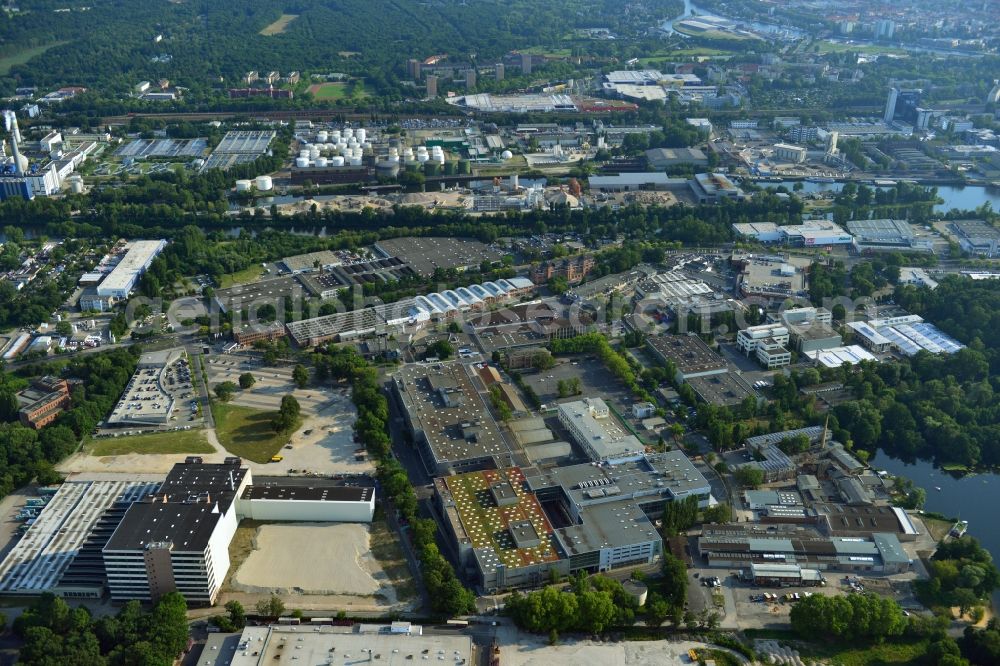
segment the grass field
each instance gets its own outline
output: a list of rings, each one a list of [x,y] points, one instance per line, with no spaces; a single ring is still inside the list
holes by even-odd
[[[398,599],[408,599],[417,595],[417,589],[408,564],[396,535],[390,529],[382,516],[371,523],[370,536],[370,551],[394,585]]]
[[[924,516],[922,520],[930,535],[934,540],[939,542],[949,533],[954,522],[941,520]]]
[[[90,454],[96,456],[110,456],[130,454],[183,454],[214,453],[214,448],[207,441],[203,431],[199,430],[175,431],[123,437],[105,438],[91,441],[88,448]]]
[[[836,666],[885,666],[917,663],[927,650],[927,641],[888,643],[858,647],[839,645],[822,646],[815,644],[810,644],[800,651],[802,657],[820,658],[826,663]]]
[[[215,420],[218,439],[224,448],[231,453],[258,463],[268,463],[273,455],[277,454],[288,440],[290,432],[294,432],[298,425],[287,433],[276,433],[271,425],[277,415],[277,411],[265,411],[213,401],[212,412]]]
[[[7,74],[13,66],[25,64],[31,59],[44,53],[48,50],[67,43],[67,41],[58,41],[31,48],[21,50],[12,55],[4,57],[0,57],[0,74]]]
[[[368,97],[361,80],[356,80],[350,84],[342,82],[330,82],[310,85],[307,90],[317,101],[334,101],[342,99],[350,99],[356,101],[360,101]]]
[[[282,14],[277,20],[262,29],[259,34],[266,36],[273,36],[283,33],[294,20],[298,18],[298,15],[292,14]]]
[[[336,100],[346,97],[346,92],[347,84],[338,82],[328,82],[326,83],[309,85],[308,92],[313,95],[316,100]]]
[[[229,288],[238,285],[245,284],[256,281],[263,275],[263,268],[258,265],[253,265],[246,269],[235,273],[223,275],[220,280],[219,288]]]

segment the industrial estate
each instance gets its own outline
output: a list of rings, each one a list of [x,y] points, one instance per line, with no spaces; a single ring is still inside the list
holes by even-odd
[[[124,3],[5,4],[0,33],[0,377],[0,663],[269,665],[445,662],[458,666],[557,664],[779,664],[981,666],[1000,663],[995,473],[1000,459],[1000,82],[1000,4],[956,7],[914,0],[897,3],[746,0],[456,3],[316,2]]]

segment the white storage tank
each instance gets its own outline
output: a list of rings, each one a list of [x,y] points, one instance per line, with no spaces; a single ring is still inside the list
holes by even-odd
[[[355,136],[361,144],[366,141],[367,134],[365,128],[360,128],[355,132]]]
[[[251,180],[241,179],[237,180],[235,184],[237,192],[249,192],[253,184]]]
[[[319,168],[323,168],[327,167],[328,163],[327,158],[323,157],[318,157],[315,161],[315,166]]]
[[[345,138],[349,138],[353,137],[354,134],[353,129],[347,128],[342,131],[342,136]]]
[[[82,178],[76,175],[69,177],[68,181],[71,193],[76,194],[82,194],[84,191],[84,184]]]
[[[335,156],[330,158],[329,162],[330,166],[339,167],[344,166],[345,162],[345,158],[342,156]]]
[[[256,178],[256,186],[259,191],[269,191],[273,189],[273,182],[271,176],[267,175],[261,175]]]
[[[504,161],[509,160],[513,158],[513,154],[510,150],[506,150],[501,153],[501,159],[506,160]]]
[[[301,149],[299,152],[299,157],[303,157],[308,158],[309,156],[309,149]]]
[[[310,161],[308,156],[303,157],[301,156],[296,159],[296,168],[305,168],[309,167]]]
[[[316,139],[317,143],[326,143],[328,140],[328,135],[327,131],[321,131],[317,133]]]
[[[351,166],[360,166],[362,163],[362,158],[358,156],[352,156],[349,162]]]
[[[424,153],[418,153],[416,158],[419,163],[424,163],[430,160],[429,156],[426,152]]]

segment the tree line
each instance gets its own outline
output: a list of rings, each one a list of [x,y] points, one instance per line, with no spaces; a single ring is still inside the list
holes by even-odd
[[[50,593],[44,593],[13,622],[14,633],[23,641],[18,663],[28,666],[59,666],[70,664],[85,666],[124,666],[138,664],[149,666],[171,666],[185,649],[188,638],[187,603],[181,594],[173,592],[164,595],[146,611],[138,601],[129,601],[114,615],[97,618],[84,605],[71,609],[63,599]]]
[[[475,611],[475,595],[463,586],[451,565],[440,552],[435,541],[437,526],[435,520],[418,517],[416,496],[405,470],[392,453],[388,427],[389,412],[387,399],[380,389],[376,370],[352,348],[330,345],[316,351],[312,356],[319,382],[331,379],[349,381],[352,387],[352,399],[359,413],[354,428],[358,441],[362,442],[375,459],[377,474],[382,492],[394,506],[401,521],[408,524],[411,541],[421,565],[421,575],[434,612],[449,617]]]

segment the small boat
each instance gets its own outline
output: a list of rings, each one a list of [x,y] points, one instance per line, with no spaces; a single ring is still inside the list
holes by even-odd
[[[939,492],[943,489],[939,486],[935,486],[934,489],[935,491],[939,491]]]

